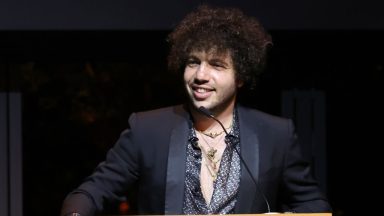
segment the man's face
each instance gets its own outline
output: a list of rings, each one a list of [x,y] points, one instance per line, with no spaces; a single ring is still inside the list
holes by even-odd
[[[234,106],[237,90],[242,84],[237,82],[235,76],[235,71],[231,57],[228,53],[221,55],[216,55],[210,52],[192,52],[189,56],[184,73],[184,83],[191,102],[194,107],[198,108],[202,106],[214,112],[218,113]]]

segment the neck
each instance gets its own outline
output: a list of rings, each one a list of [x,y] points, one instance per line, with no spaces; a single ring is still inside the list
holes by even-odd
[[[202,131],[218,131],[222,130],[222,129],[218,122],[217,122],[213,119],[206,116],[199,111],[194,108],[195,109],[191,109],[191,113],[193,117],[194,122],[194,126],[197,130]],[[212,112],[216,119],[218,119],[226,128],[228,127],[232,124],[233,116],[234,104],[231,104],[231,105],[221,112]]]

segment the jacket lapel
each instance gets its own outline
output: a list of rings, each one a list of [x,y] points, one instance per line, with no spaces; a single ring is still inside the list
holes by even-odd
[[[185,171],[186,146],[188,142],[188,133],[189,129],[188,124],[188,113],[184,110],[182,114],[176,123],[174,128],[171,133],[168,156],[167,175],[166,180],[165,203],[165,215],[169,214],[172,215],[177,214],[181,214],[182,212],[184,193]]]
[[[244,108],[238,105],[239,124],[240,132],[240,153],[253,176],[256,182],[258,182],[259,166],[259,140],[257,136],[256,132],[251,130],[252,127],[251,124],[255,124],[255,122],[250,122],[246,115],[245,117]],[[258,188],[257,184],[256,186],[242,161],[241,164],[241,176],[240,185],[237,203],[235,209],[235,213],[255,213],[264,210],[263,205],[253,206],[255,199],[263,199]],[[262,203],[260,201],[255,203]]]

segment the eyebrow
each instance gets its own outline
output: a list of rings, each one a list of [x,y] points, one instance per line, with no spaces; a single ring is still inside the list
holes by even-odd
[[[201,59],[199,58],[195,55],[189,55],[188,54],[187,59]]]

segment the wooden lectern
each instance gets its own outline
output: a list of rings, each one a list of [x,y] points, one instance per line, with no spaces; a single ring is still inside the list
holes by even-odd
[[[332,213],[265,213],[261,214],[234,214],[230,216],[259,216],[266,215],[283,216],[332,216]]]
[[[274,213],[275,212],[271,213],[255,214],[229,214],[229,216],[263,216],[267,215],[282,216],[332,216],[332,213]],[[164,216],[188,216],[186,215],[161,215]],[[195,216],[208,216],[206,215],[192,215]],[[153,216],[162,216],[160,215],[150,215]],[[137,215],[135,216],[139,216],[141,215]],[[132,216],[134,215],[129,215]],[[211,215],[214,216],[216,215]]]

